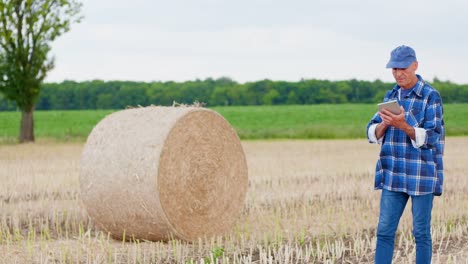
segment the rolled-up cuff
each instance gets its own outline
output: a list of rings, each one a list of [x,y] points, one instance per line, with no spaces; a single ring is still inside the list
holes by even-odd
[[[368,138],[370,143],[376,143],[381,144],[382,142],[383,136],[379,139],[377,139],[375,132],[376,128],[378,124],[374,124],[370,126],[369,125],[368,134]]]
[[[425,129],[424,128],[414,127],[415,133],[415,140],[411,140],[413,147],[418,148],[424,145],[426,141],[426,136],[427,134]]]

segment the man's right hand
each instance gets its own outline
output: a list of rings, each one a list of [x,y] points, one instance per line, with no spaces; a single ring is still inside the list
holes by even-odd
[[[375,130],[375,134],[377,139],[378,139],[382,138],[385,133],[387,129],[390,125],[389,125],[384,122],[382,122],[378,124]]]

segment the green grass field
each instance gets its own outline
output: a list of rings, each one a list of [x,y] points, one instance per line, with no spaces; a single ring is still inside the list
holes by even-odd
[[[321,105],[264,106],[215,107],[213,109],[225,117],[236,130],[242,139],[326,139],[349,138],[364,138],[367,123],[376,110],[376,106],[372,104],[325,104]],[[112,110],[88,110],[84,111],[35,111],[35,135],[37,140],[48,139],[63,141],[84,141],[94,126],[108,114],[112,113]],[[445,119],[448,136],[457,136],[468,135],[468,104],[446,104],[445,109]],[[0,112],[0,142],[16,142],[19,132],[21,112]]]

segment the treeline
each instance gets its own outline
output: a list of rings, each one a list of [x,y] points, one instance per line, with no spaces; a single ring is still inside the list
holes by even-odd
[[[36,110],[106,109],[121,109],[128,106],[171,105],[175,102],[180,103],[190,104],[196,101],[205,103],[209,106],[232,105],[263,105],[341,103],[375,103],[381,101],[384,95],[385,91],[393,87],[393,83],[385,83],[379,80],[371,81],[350,80],[338,81],[319,80],[313,79],[294,82],[265,80],[240,84],[229,78],[209,79],[181,82],[149,82],[113,81],[103,81],[97,80],[80,82],[70,81],[43,84],[41,93],[36,106]],[[439,90],[445,103],[468,103],[468,85],[461,85],[445,81],[434,79],[432,85]],[[0,110],[15,110],[16,106],[13,102],[5,100],[0,93]]]

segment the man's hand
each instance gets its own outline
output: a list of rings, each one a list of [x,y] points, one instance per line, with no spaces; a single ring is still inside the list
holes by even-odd
[[[386,109],[381,109],[383,110],[379,112],[380,117],[382,118],[382,122],[386,127],[391,126],[398,128],[404,131],[411,139],[415,140],[415,132],[414,128],[407,123],[405,119],[405,112],[404,108],[400,105],[400,110],[401,110],[400,114],[394,114]]]
[[[384,124],[388,126],[391,126],[402,129],[405,125],[409,125],[406,123],[405,116],[405,112],[404,108],[400,105],[400,110],[401,110],[400,114],[394,114],[388,110],[386,109],[381,109],[383,110],[379,112],[379,114],[382,119]]]

